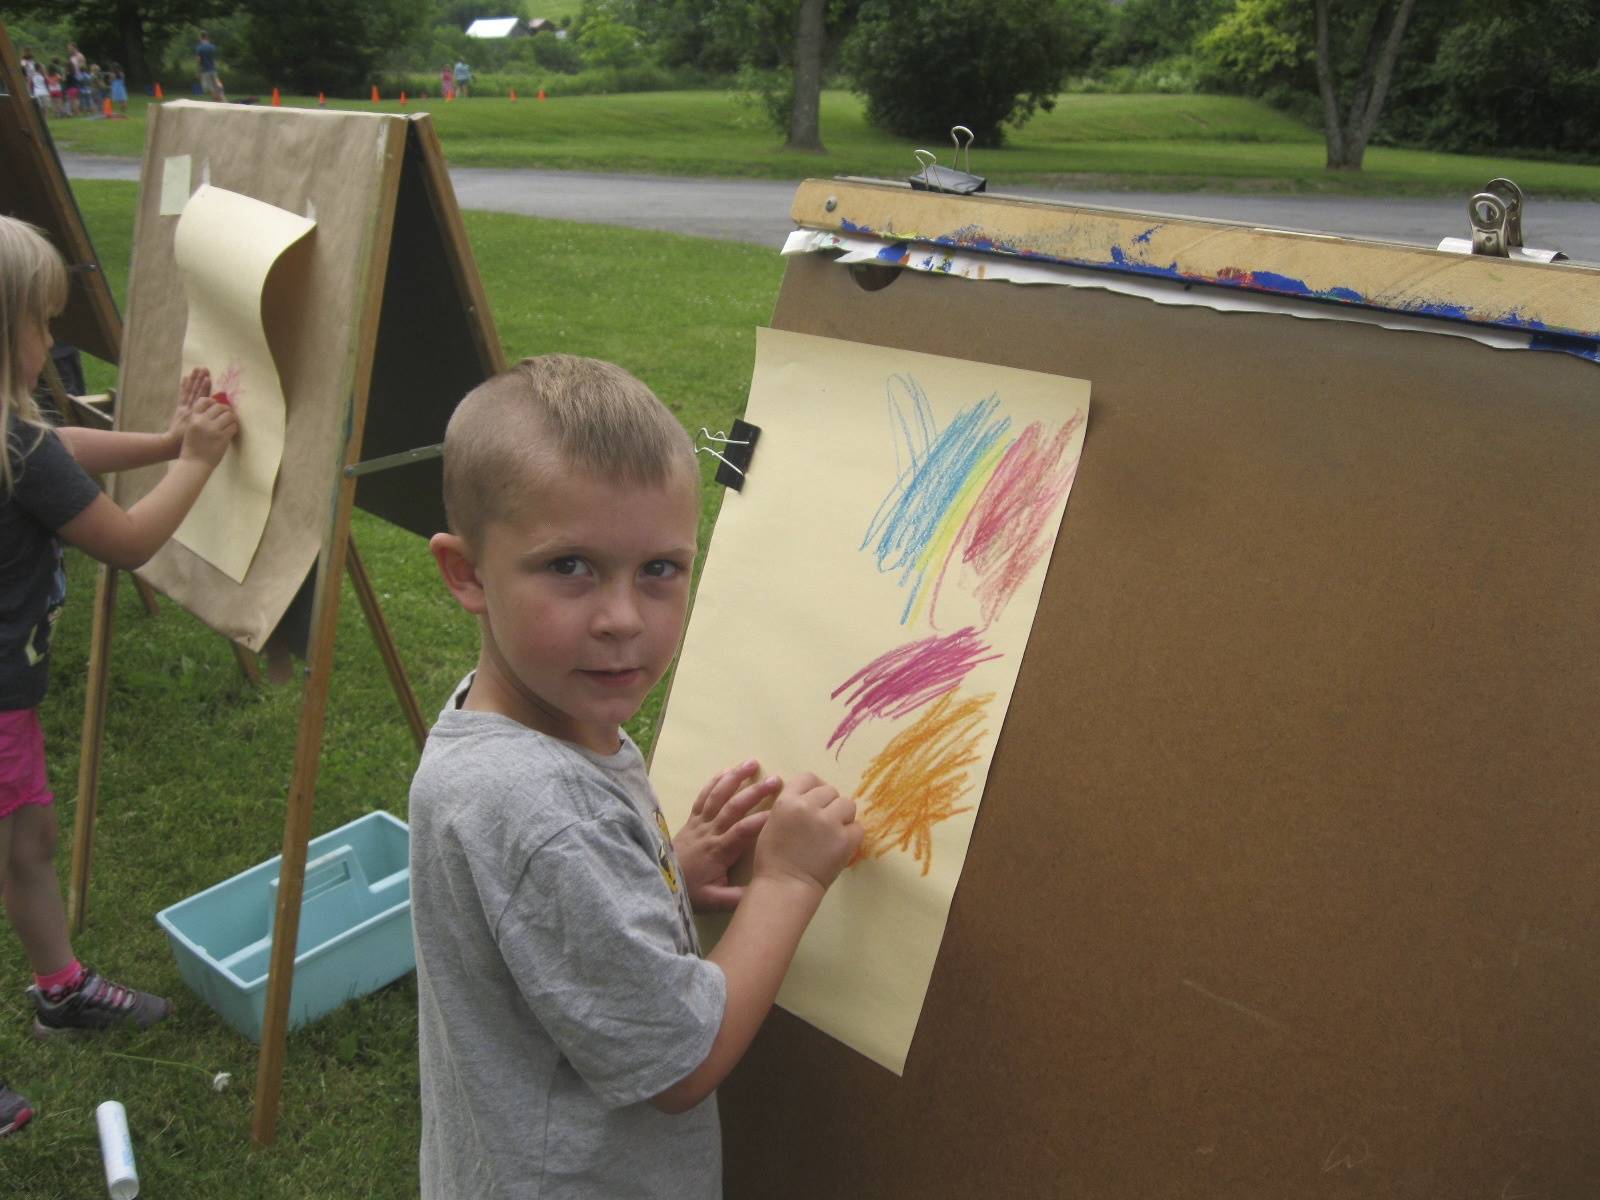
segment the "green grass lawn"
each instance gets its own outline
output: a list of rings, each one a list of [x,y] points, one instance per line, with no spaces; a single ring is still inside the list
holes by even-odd
[[[999,183],[1069,181],[1080,186],[1467,196],[1495,176],[1510,175],[1532,196],[1600,198],[1600,167],[1381,148],[1370,149],[1363,172],[1327,172],[1321,134],[1255,101],[1221,96],[1071,94],[1015,132],[1006,148],[975,153],[973,169]],[[451,164],[793,179],[835,175],[904,176],[914,171],[913,142],[888,137],[867,125],[859,99],[842,90],[824,93],[822,127],[827,154],[784,152],[780,139],[751,111],[725,92],[697,91],[511,100],[487,96],[450,104],[413,98],[409,108],[432,112]],[[142,153],[146,101],[138,98],[127,121],[71,120],[51,122],[59,146],[75,151],[136,156]],[[287,105],[315,106],[316,98],[289,97]],[[944,143],[931,146],[948,163],[952,147]],[[383,111],[399,111],[397,97],[379,104]],[[371,103],[340,102],[343,107],[371,110]]]
[[[27,1034],[26,963],[9,932],[0,942],[0,1073],[36,1101],[42,1112],[27,1131],[0,1144],[0,1195],[12,1200],[87,1200],[105,1195],[92,1113],[97,1102],[114,1097],[127,1105],[144,1196],[242,1200],[415,1196],[418,1130],[414,986],[409,978],[290,1036],[278,1143],[264,1152],[247,1147],[257,1051],[183,987],[154,912],[279,852],[297,717],[299,686],[255,690],[242,681],[225,642],[170,602],[150,619],[125,584],[119,597],[89,931],[75,943],[86,962],[177,999],[179,1016],[154,1030],[67,1044],[37,1044]],[[465,218],[509,358],[557,349],[612,358],[644,378],[691,428],[724,426],[743,407],[753,356],[753,329],[769,318],[782,263],[771,251],[728,243],[471,212]],[[416,755],[353,597],[345,588],[314,825],[318,834],[378,808],[403,817]],[[358,511],[354,531],[420,698],[430,717],[475,656],[475,630],[444,593],[422,540]],[[43,709],[63,839],[57,865],[67,870],[94,577],[93,563],[69,553],[71,597],[56,635],[52,690]],[[135,195],[132,184],[82,182],[74,188],[117,294],[125,289]],[[649,746],[659,695],[630,727]],[[229,1091],[213,1092],[210,1077],[224,1070],[234,1077]],[[720,490],[707,486],[703,506],[707,528]]]

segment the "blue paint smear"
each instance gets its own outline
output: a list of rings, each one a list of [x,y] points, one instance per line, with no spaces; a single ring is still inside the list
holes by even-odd
[[[1237,277],[1216,278],[1180,271],[1175,262],[1161,267],[1131,255],[1122,246],[1111,246],[1107,262],[1055,256],[982,236],[974,226],[969,226],[944,236],[914,238],[938,245],[1038,262],[1168,279],[1188,284],[1231,288],[1346,304],[1535,334],[1532,348],[1568,353],[1595,362],[1600,339],[1584,330],[1554,330],[1542,322],[1524,318],[1515,310],[1496,315],[1480,314],[1465,306],[1443,302],[1423,302],[1401,307],[1376,303],[1357,290],[1339,286],[1314,291],[1302,280],[1269,272],[1242,273]],[[884,236],[876,230],[841,219],[841,229],[874,237]],[[1157,225],[1134,237],[1135,244],[1145,244],[1161,226]]]
[[[1010,417],[993,417],[1001,402],[994,394],[959,412],[946,428],[940,431],[925,394],[915,377],[895,374],[888,381],[889,415],[895,430],[896,481],[875,512],[859,548],[873,552],[880,573],[899,572],[898,586],[910,589],[900,620],[905,625],[927,578],[916,564],[946,518],[975,467],[1010,429]],[[910,406],[910,412],[897,392],[902,390]]]

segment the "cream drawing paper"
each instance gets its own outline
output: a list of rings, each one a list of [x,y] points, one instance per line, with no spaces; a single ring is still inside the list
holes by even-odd
[[[184,206],[176,231],[175,255],[189,310],[182,355],[183,373],[199,365],[209,369],[215,391],[225,394],[238,412],[240,429],[202,494],[175,534],[175,539],[239,583],[244,579],[262,536],[283,451],[287,407],[263,322],[264,295],[272,268],[286,250],[313,230],[315,222],[237,193],[203,184]]]
[[[753,754],[767,773],[814,772],[856,798],[869,836],[862,858],[840,875],[807,933],[778,999],[786,1008],[899,1074],[906,1061],[1081,451],[1090,396],[1086,381],[778,331],[761,329],[746,420],[762,429],[744,489],[724,496],[652,764],[652,778],[675,829],[712,773]]]

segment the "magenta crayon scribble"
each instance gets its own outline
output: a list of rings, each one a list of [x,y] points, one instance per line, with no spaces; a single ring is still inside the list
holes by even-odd
[[[936,581],[930,608],[930,621],[934,618],[945,573],[954,559],[972,568],[978,577],[973,592],[979,602],[985,628],[994,622],[1052,544],[1053,532],[1047,523],[1060,499],[1072,488],[1079,456],[1067,454],[1068,448],[1084,417],[1079,412],[1057,429],[1053,437],[1046,437],[1044,424],[1036,422],[1026,427],[1007,449],[962,525]]]
[[[836,758],[853,731],[866,720],[880,717],[899,718],[957,688],[971,670],[979,664],[1002,657],[979,639],[974,628],[967,627],[946,636],[934,636],[913,642],[883,654],[850,677],[830,694],[832,699],[853,688],[846,700],[849,711],[828,740],[827,748],[837,748]]]
[[[212,398],[221,404],[236,405],[243,395],[241,381],[241,368],[236,364],[231,364],[218,379],[213,389]]]

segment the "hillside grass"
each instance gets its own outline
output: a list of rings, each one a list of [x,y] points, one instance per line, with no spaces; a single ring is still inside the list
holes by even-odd
[[[226,1026],[182,984],[155,912],[278,853],[296,733],[300,686],[252,688],[242,680],[226,643],[169,601],[148,618],[125,582],[117,606],[89,930],[74,942],[81,957],[114,977],[176,998],[178,1016],[146,1033],[124,1031],[89,1041],[37,1043],[28,1035],[27,964],[8,930],[0,946],[0,1074],[40,1106],[30,1128],[0,1143],[0,1195],[10,1200],[95,1200],[106,1195],[92,1109],[105,1098],[125,1103],[144,1196],[278,1200],[415,1197],[419,1132],[414,984],[409,977],[290,1036],[278,1139],[270,1150],[248,1148],[257,1048]],[[754,355],[754,328],[768,320],[782,266],[776,253],[738,244],[492,214],[467,213],[464,218],[509,358],[559,349],[614,359],[648,382],[690,428],[723,427],[742,409]],[[418,757],[348,585],[341,610],[313,832],[319,834],[379,808],[405,818],[408,782]],[[443,590],[423,540],[358,511],[353,531],[422,705],[430,717],[476,656],[476,629]],[[70,598],[55,635],[52,690],[42,708],[63,842],[57,860],[64,883],[69,860],[95,564],[69,551]],[[80,182],[74,188],[117,295],[125,290],[136,196],[132,183]],[[659,711],[659,688],[629,729],[648,748]],[[721,489],[703,490],[703,529],[707,531]],[[231,1089],[212,1091],[216,1072],[232,1073]]]
[[[1236,96],[1069,94],[1013,134],[1007,147],[975,152],[972,167],[996,183],[1066,183],[1084,187],[1398,195],[1470,195],[1491,178],[1508,174],[1531,196],[1600,199],[1600,166],[1372,147],[1361,172],[1328,172],[1321,134],[1262,104]],[[826,154],[784,151],[780,139],[749,106],[725,91],[686,91],[517,99],[483,95],[453,103],[410,96],[407,110],[431,112],[451,163],[460,166],[533,167],[607,172],[788,179],[840,175],[900,178],[916,170],[913,141],[888,137],[867,124],[860,99],[845,91],[828,91],[823,96],[822,128]],[[147,99],[134,99],[128,120],[71,119],[50,122],[60,148],[84,153],[135,156],[142,154]],[[329,101],[329,105],[357,110],[401,111],[397,96],[378,103]],[[948,164],[954,148],[946,141],[928,145]],[[285,97],[284,104],[311,108],[317,98]]]

